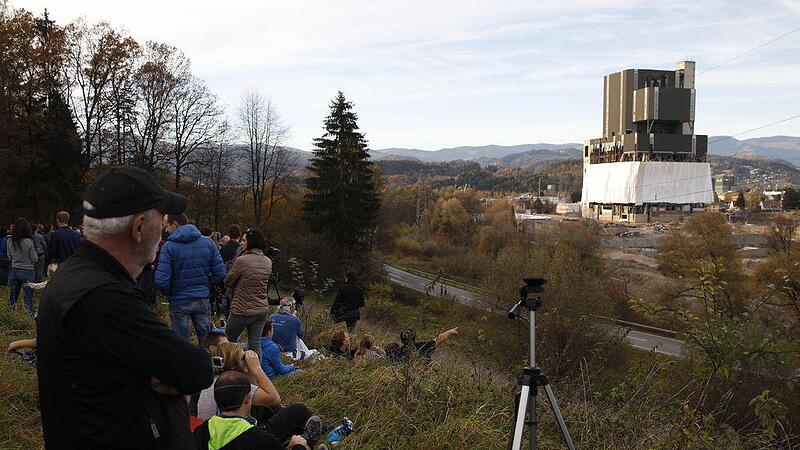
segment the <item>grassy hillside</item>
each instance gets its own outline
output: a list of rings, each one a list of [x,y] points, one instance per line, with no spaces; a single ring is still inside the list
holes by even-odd
[[[382,284],[374,284],[353,341],[366,333],[373,334],[380,346],[397,340],[400,330],[415,327],[421,340],[431,338],[439,331],[459,325],[461,335],[438,349],[431,363],[418,360],[397,364],[379,360],[358,364],[330,359],[315,364],[302,375],[275,380],[284,402],[305,402],[331,426],[346,416],[354,421],[358,431],[349,437],[344,449],[505,449],[512,414],[511,399],[517,389],[516,378],[526,356],[527,326],[441,299],[427,300],[412,292]],[[543,364],[548,374],[562,373],[551,381],[577,447],[596,449],[635,448],[756,448],[758,444],[710,421],[698,429],[692,411],[679,394],[692,386],[693,380],[674,376],[683,362],[648,353],[634,352],[617,338],[611,337],[588,346],[575,370],[561,370],[553,357],[543,354]],[[32,449],[41,447],[34,371],[13,355],[0,360],[3,375],[0,381],[0,449]],[[302,313],[306,325],[309,346],[324,348],[335,330],[327,319],[327,301],[309,299]],[[11,339],[30,336],[34,323],[23,314],[10,311],[0,305],[0,341],[5,346]],[[563,448],[553,419],[543,400],[540,404],[540,449]],[[542,334],[542,348],[557,337]],[[541,316],[545,324],[549,320],[546,308]]]

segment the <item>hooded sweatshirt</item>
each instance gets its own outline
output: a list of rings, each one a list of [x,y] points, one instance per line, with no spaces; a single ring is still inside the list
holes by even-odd
[[[198,449],[221,450],[249,450],[253,449],[266,450],[283,450],[287,449],[275,436],[260,428],[254,426],[244,418],[235,416],[214,416],[194,430],[194,436]],[[292,450],[304,450],[303,446],[295,445]]]
[[[212,240],[201,235],[200,231],[193,225],[187,224],[179,227],[171,234],[161,248],[155,278],[157,287],[168,296],[171,305],[181,305],[209,298],[211,293],[211,288],[224,280],[227,272],[217,247]]]

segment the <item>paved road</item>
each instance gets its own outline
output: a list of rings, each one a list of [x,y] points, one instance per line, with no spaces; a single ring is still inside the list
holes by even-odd
[[[683,341],[626,327],[618,326],[614,329],[625,335],[631,346],[644,350],[653,350],[659,353],[674,356],[681,356],[682,352]],[[430,283],[428,279],[409,273],[384,263],[388,281],[421,292],[425,292],[425,287]],[[453,297],[461,303],[481,309],[488,309],[479,302],[477,294],[454,287],[448,286],[448,296]],[[439,290],[438,283],[433,294],[438,296]],[[500,314],[506,314],[502,311],[494,311]]]

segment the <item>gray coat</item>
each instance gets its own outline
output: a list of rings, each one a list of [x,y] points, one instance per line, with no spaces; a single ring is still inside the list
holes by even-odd
[[[18,242],[15,242],[10,238],[7,244],[7,248],[8,256],[11,260],[11,268],[16,269],[33,270],[38,258],[34,242],[31,238],[25,238]]]

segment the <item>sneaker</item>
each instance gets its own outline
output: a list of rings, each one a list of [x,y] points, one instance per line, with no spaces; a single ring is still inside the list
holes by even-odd
[[[304,432],[302,436],[308,444],[312,449],[321,436],[322,432],[322,424],[321,420],[319,416],[314,415],[310,417],[306,423],[304,428]]]

